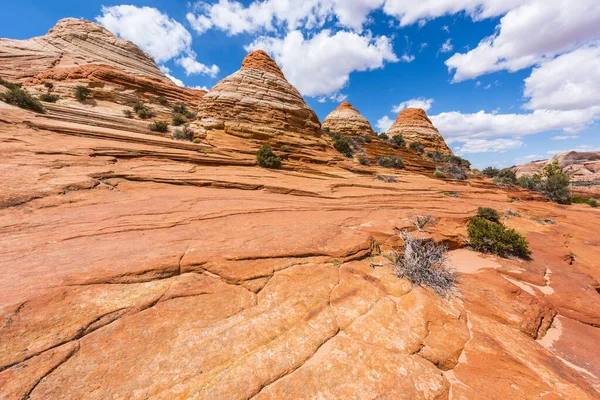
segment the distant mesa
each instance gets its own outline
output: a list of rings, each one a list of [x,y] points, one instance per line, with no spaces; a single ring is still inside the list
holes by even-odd
[[[391,128],[388,130],[387,135],[390,137],[401,134],[408,144],[412,142],[418,141],[429,151],[438,151],[447,154],[452,154],[452,152],[445,142],[442,136],[432,123],[423,109],[419,108],[407,108],[400,112]]]
[[[375,136],[375,134],[368,120],[356,109],[348,102],[342,102],[339,106],[326,117],[322,125],[323,129],[329,129],[330,131],[346,135],[363,135],[367,134]]]
[[[241,69],[220,81],[205,95],[200,106],[198,128],[203,133],[210,131],[223,131],[228,134],[246,138],[264,139],[275,138],[282,135],[297,135],[301,137],[321,137],[321,125],[315,112],[307,105],[297,89],[288,82],[280,69],[267,53],[259,49],[247,55],[243,61]]]

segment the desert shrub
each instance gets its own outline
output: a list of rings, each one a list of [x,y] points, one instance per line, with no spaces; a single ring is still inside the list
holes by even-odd
[[[370,166],[371,164],[369,160],[365,156],[361,155],[358,158],[360,164],[366,166]]]
[[[547,165],[542,172],[542,177],[545,178],[543,186],[541,191],[544,196],[551,201],[561,204],[569,204],[570,198],[571,196],[569,176],[563,172],[557,161],[554,162]]]
[[[44,86],[49,89],[53,89],[54,86],[52,82],[46,82],[45,81]]]
[[[537,191],[541,191],[543,186],[543,182],[539,174],[534,174],[532,175],[524,175],[518,178],[516,184],[521,187],[530,190]]]
[[[138,110],[137,115],[142,119],[147,119],[155,117],[156,115],[154,112],[148,109],[143,109],[139,111]]]
[[[392,168],[401,169],[405,168],[405,167],[400,157],[394,156],[386,156],[384,157],[377,157],[377,164],[382,167],[387,168]]]
[[[516,174],[511,168],[505,168],[501,170],[500,170],[494,179],[494,182],[505,185],[513,185],[517,183],[517,179]]]
[[[389,138],[387,134],[388,133],[380,133],[378,137],[383,140],[388,140]]]
[[[149,125],[148,128],[151,131],[160,132],[164,133],[168,132],[168,123],[164,121],[159,121],[157,120]]]
[[[196,140],[194,137],[194,133],[187,125],[183,127],[175,129],[174,133],[172,135],[172,139],[177,140],[194,141],[194,143],[198,143],[194,140]]]
[[[456,192],[443,192],[443,195],[448,197],[455,198],[460,198],[460,193]]]
[[[435,172],[434,170],[434,175],[435,177],[443,179],[447,177],[446,176],[443,172],[440,167],[436,167]]]
[[[201,143],[201,139],[199,138],[195,138],[192,140],[194,144],[195,142],[196,144]]]
[[[158,102],[162,105],[166,105],[168,104],[168,100],[163,96],[161,96],[158,98]]]
[[[453,179],[460,180],[464,180],[468,178],[467,172],[466,172],[465,168],[461,165],[454,164],[450,164],[441,168],[441,172],[447,177],[451,177]]]
[[[481,172],[482,175],[488,177],[488,178],[492,178],[497,177],[500,171],[499,169],[490,166],[483,169]]]
[[[10,89],[5,93],[1,95],[2,100],[5,102],[22,108],[31,110],[40,113],[44,113],[45,111],[40,101],[36,99],[24,90],[17,86]]]
[[[139,101],[132,106],[134,112],[138,113],[143,110],[148,110],[148,108],[143,102]]]
[[[575,195],[577,196],[573,196],[570,198],[570,202],[576,204],[587,204],[594,208],[598,207],[598,203],[597,200],[590,198],[579,196]]]
[[[501,224],[489,221],[487,219],[477,216],[473,216],[470,220],[468,231],[470,245],[477,251],[485,253],[491,253],[503,257],[517,257],[526,259],[530,257],[531,252],[528,248],[528,242],[522,235],[518,234],[515,230],[507,228]]]
[[[417,228],[420,231],[425,228],[425,227],[428,223],[432,222],[432,225],[435,221],[432,216],[433,215],[429,214],[424,216],[420,215],[417,215],[414,220],[413,223]]]
[[[396,135],[392,137],[390,141],[394,148],[405,147],[406,145],[406,143],[402,135]]]
[[[458,156],[452,155],[448,157],[450,163],[464,167],[468,169],[471,165],[470,161],[469,161]]]
[[[372,138],[370,134],[366,134],[363,136],[366,143],[370,143],[372,142]]]
[[[75,89],[75,98],[80,101],[83,101],[87,99],[90,95],[90,89],[86,86],[82,85],[78,85]]]
[[[173,113],[177,113],[179,114],[186,115],[190,112],[189,111],[185,103],[181,102],[179,102],[174,105],[172,109],[173,111]]]
[[[334,148],[346,157],[349,158],[353,157],[354,152],[354,148],[352,140],[349,137],[345,136],[340,136],[339,139],[335,140],[334,143]]]
[[[393,267],[394,271],[399,277],[407,279],[415,285],[431,288],[436,294],[442,297],[447,297],[454,292],[457,281],[457,277],[453,269],[447,268],[447,259],[446,255],[447,249],[444,245],[439,245],[430,240],[421,240],[415,239],[403,234],[404,244],[402,255],[396,255],[395,263]]]
[[[288,153],[286,152],[290,152],[290,148],[286,145],[282,145],[280,148],[280,151]]]
[[[479,207],[477,216],[485,219],[489,221],[498,223],[500,222],[500,218],[499,214],[495,209],[487,207]]]
[[[360,144],[364,144],[366,142],[364,137],[362,136],[356,136],[351,139],[355,142],[354,143]]]
[[[426,155],[427,157],[436,162],[446,162],[447,160],[447,156],[446,156],[441,153],[437,151],[433,152],[427,152]]]
[[[267,168],[279,168],[281,165],[281,159],[273,153],[270,145],[266,144],[263,144],[257,153],[257,163],[261,166]]]
[[[187,119],[184,115],[177,113],[173,113],[172,116],[172,124],[175,126],[179,126],[184,124],[187,120]]]
[[[130,118],[134,117],[133,116],[133,111],[129,109],[124,109],[126,110],[122,110],[123,113],[125,117]]]
[[[423,145],[420,142],[416,141],[415,141],[410,143],[409,148],[414,151],[421,153],[424,153],[425,150]]]
[[[393,176],[381,175],[377,175],[377,179],[387,183],[393,183],[397,182],[396,178]]]
[[[0,85],[4,86],[9,89],[19,89],[23,86],[22,85],[21,83],[13,83],[0,78]]]
[[[471,169],[471,171],[472,173],[477,175],[481,175],[481,171],[477,168],[475,168]]]
[[[40,94],[39,98],[41,101],[54,103],[59,99],[59,95],[47,93],[45,93],[41,95]]]

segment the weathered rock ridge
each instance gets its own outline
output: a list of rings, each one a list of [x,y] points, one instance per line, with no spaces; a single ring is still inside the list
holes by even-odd
[[[387,133],[390,138],[399,134],[403,136],[407,143],[418,141],[425,146],[426,150],[431,151],[438,151],[444,154],[453,154],[445,142],[442,136],[432,123],[423,109],[417,108],[407,108],[400,112],[395,121]]]
[[[322,124],[323,129],[327,128],[332,132],[348,135],[364,135],[366,134],[374,136],[375,134],[368,120],[348,102],[343,102],[325,118]]]
[[[218,82],[204,98],[200,107],[198,128],[204,133],[208,131],[222,131],[228,134],[245,138],[264,139],[275,139],[284,135],[294,136],[304,139],[312,140],[321,136],[321,127],[318,118],[314,112],[305,102],[301,95],[285,78],[278,66],[264,51],[258,50],[247,55],[240,70]]]
[[[226,79],[206,110],[224,118],[222,128],[207,129],[197,143],[170,139],[170,133],[150,132],[146,122],[123,117],[121,99],[128,94],[157,96],[146,84],[160,81],[117,68],[92,64],[74,66],[62,82],[104,83],[107,96],[82,104],[66,99],[47,106],[47,114],[38,114],[0,103],[0,399],[499,399],[597,399],[600,395],[600,303],[599,210],[582,205],[565,206],[527,199],[528,193],[520,189],[502,189],[474,174],[468,182],[435,179],[431,161],[409,149],[394,149],[378,138],[362,145],[370,157],[397,152],[407,166],[402,171],[362,165],[338,155],[327,138],[319,138],[318,122],[269,57],[260,52],[249,54],[234,79]],[[459,274],[458,293],[445,299],[396,275],[391,261],[402,243],[397,231],[414,232],[450,246],[449,261]],[[532,260],[508,260],[465,249],[467,220],[482,206],[498,208],[504,224],[526,236],[533,252]],[[267,139],[282,158],[284,168],[274,171],[256,166],[255,151]],[[416,231],[415,218],[431,213],[434,218],[426,233]],[[202,100],[176,88],[169,92],[170,100]],[[111,97],[106,73],[119,82],[118,96]],[[171,114],[152,103],[162,119]],[[36,72],[36,76],[59,73],[53,70]]]

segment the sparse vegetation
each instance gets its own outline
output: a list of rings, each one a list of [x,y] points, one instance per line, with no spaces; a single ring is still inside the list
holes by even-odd
[[[46,82],[45,81],[44,86],[47,88],[51,90],[51,88],[52,90],[54,86],[52,82]]]
[[[168,103],[167,99],[163,96],[160,96],[158,99],[159,104],[163,105],[167,105]]]
[[[424,153],[425,150],[423,145],[418,141],[413,141],[415,142],[411,142],[409,146],[410,149],[419,153]]]
[[[195,138],[191,141],[193,141],[193,143],[197,144],[201,143],[201,139],[199,138]]]
[[[40,100],[46,102],[54,103],[59,99],[59,95],[48,93],[43,93],[45,94],[41,94],[39,97]]]
[[[80,101],[85,101],[89,97],[91,93],[90,89],[86,86],[82,85],[78,85],[75,89],[75,98]]]
[[[370,134],[366,134],[363,136],[366,143],[370,143],[372,142],[372,138]]]
[[[441,167],[437,166],[434,172],[434,176],[438,178],[445,179],[446,177],[446,176],[441,169]]]
[[[13,83],[0,78],[0,85],[4,86],[9,89],[19,89],[23,86],[22,85],[21,83]]]
[[[413,223],[417,228],[419,231],[423,230],[425,226],[429,223],[433,221],[433,218],[431,214],[429,214],[424,216],[420,215],[417,215],[414,222]]]
[[[172,135],[172,139],[177,140],[194,141],[196,144],[194,137],[194,133],[187,125],[183,127],[175,129],[174,133]],[[200,141],[199,137],[198,140]]]
[[[500,171],[500,170],[492,166],[484,168],[481,172],[481,174],[486,177],[491,178],[497,177]]]
[[[125,117],[129,118],[133,118],[133,114],[132,110],[126,109],[121,111],[123,112],[123,113]]]
[[[523,188],[534,191],[542,191],[543,182],[539,174],[535,174],[533,175],[523,175],[517,179],[517,185]]]
[[[397,182],[396,178],[393,176],[381,175],[377,175],[377,179],[387,183],[393,183]]]
[[[371,164],[369,160],[369,159],[362,155],[361,154],[358,158],[359,163],[362,165],[366,166],[370,166]]]
[[[148,128],[151,131],[159,132],[164,133],[168,132],[168,123],[164,121],[161,121],[157,120],[149,125]]]
[[[257,151],[257,162],[260,166],[273,169],[280,168],[281,164],[281,159],[273,153],[271,146],[269,144],[265,144]]]
[[[500,218],[499,213],[495,209],[487,207],[479,207],[478,210],[478,217],[480,217],[492,222],[499,223],[500,223]]]
[[[36,99],[27,92],[18,86],[13,86],[9,91],[1,95],[1,99],[5,102],[22,108],[31,110],[40,113],[44,113],[45,111],[40,101]]]
[[[156,116],[156,113],[149,109],[149,107],[147,106],[142,102],[139,101],[135,103],[133,107],[133,111],[142,119],[147,119],[152,118]]]
[[[572,202],[569,175],[563,172],[557,160],[545,166],[540,175],[536,174],[529,176],[522,176],[517,180],[517,184],[524,188],[542,193],[548,200],[561,204],[569,204]]]
[[[587,204],[594,208],[598,207],[598,201],[592,198],[590,198],[579,196],[575,195],[577,196],[573,196],[570,198],[570,202],[576,204]]]
[[[431,240],[420,240],[412,238],[404,233],[401,233],[404,243],[402,255],[396,254],[394,270],[399,277],[407,279],[415,285],[431,288],[436,294],[442,297],[447,297],[454,292],[457,281],[457,277],[454,271],[447,267],[447,259],[446,255],[447,249],[444,245],[439,245]]]
[[[194,119],[196,118],[196,114],[190,111],[185,103],[179,102],[174,105],[172,110],[174,114],[180,114],[184,116],[188,119]]]
[[[387,134],[388,133],[381,133],[378,135],[379,139],[384,140],[388,140],[389,138]]]
[[[175,126],[180,126],[186,123],[187,122],[187,118],[182,114],[177,113],[173,113],[172,116],[172,124]]]
[[[394,148],[405,147],[406,145],[406,143],[402,135],[396,135],[391,138],[391,142]]]
[[[354,145],[352,141],[349,137],[345,136],[340,136],[339,138],[334,141],[334,148],[346,157],[350,159],[353,155],[355,151],[354,149]]]
[[[460,180],[464,180],[468,178],[467,170],[461,165],[454,164],[450,164],[443,167],[438,167],[445,176],[445,177],[449,177],[453,179]]]
[[[284,145],[280,146],[280,151],[288,153],[289,151],[290,153],[290,149],[287,145]]]
[[[506,227],[499,223],[490,221],[479,216],[475,216],[470,219],[468,230],[470,245],[477,251],[495,254],[502,257],[516,257],[528,259],[531,253],[529,249],[527,240],[521,235],[514,230]]]
[[[516,173],[510,168],[505,168],[501,170],[500,170],[497,175],[493,179],[495,183],[502,185],[515,185],[517,182]]]
[[[394,156],[387,156],[383,157],[378,157],[377,160],[377,164],[382,167],[387,168],[392,168],[401,169],[405,168],[405,167],[400,157]]]
[[[461,195],[457,192],[443,192],[443,195],[449,197],[455,198],[459,198],[460,196]]]

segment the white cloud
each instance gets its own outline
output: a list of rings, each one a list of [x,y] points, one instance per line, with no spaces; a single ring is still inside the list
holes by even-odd
[[[185,69],[186,76],[195,75],[207,75],[211,77],[215,77],[219,72],[219,67],[215,65],[209,67],[197,61],[191,56],[187,55],[176,60],[175,63]]]
[[[450,33],[450,30],[448,25],[444,25],[442,28],[442,30],[446,32],[446,33]]]
[[[560,135],[552,137],[552,140],[567,140],[579,138],[581,136],[575,135]]]
[[[531,100],[524,106],[529,109],[544,109],[542,108],[565,110],[583,109],[600,104],[600,43],[596,43],[565,54],[545,63],[534,69],[529,77],[525,79],[525,86],[524,95]]]
[[[376,126],[379,132],[386,132],[390,129],[394,122],[395,121],[391,119],[386,115],[377,121]]]
[[[597,0],[579,0],[575,1],[559,0],[526,0],[512,4],[507,13],[501,20],[496,33],[480,42],[476,48],[464,54],[456,53],[445,62],[450,70],[454,70],[454,82],[475,78],[481,75],[501,70],[515,71],[532,66],[554,56],[574,49],[584,43],[600,38],[600,8]],[[519,7],[513,7],[520,3]]]
[[[333,33],[329,30],[323,30],[308,39],[299,31],[291,31],[284,38],[266,37],[260,37],[244,48],[248,51],[262,49],[271,54],[280,66],[288,79],[303,95],[314,96],[328,95],[338,92],[348,83],[350,72],[372,70],[382,68],[386,62],[397,62],[398,58],[394,53],[390,39],[385,36],[360,35],[354,32],[340,31]]]
[[[191,88],[191,89],[207,91],[207,93],[210,89],[206,86],[194,86],[189,88]]]
[[[335,103],[340,103],[346,100],[349,97],[345,94],[339,93],[333,93],[333,94],[329,96],[324,96],[321,97],[316,100],[320,103],[324,103],[328,100],[329,100]]]
[[[414,55],[404,54],[403,54],[400,59],[400,61],[408,63],[412,63],[410,62],[414,61],[415,57]]]
[[[420,97],[421,98],[416,98],[403,102],[398,105],[393,107],[392,110],[394,113],[398,113],[407,108],[421,108],[426,111],[430,109],[435,99],[430,98],[426,98]]]
[[[101,10],[102,15],[96,17],[96,21],[118,36],[133,42],[149,54],[158,62],[163,62],[175,57],[181,53],[189,51],[192,41],[191,34],[178,22],[154,8],[146,7],[138,7],[130,5],[119,5],[110,7],[103,6]]]
[[[439,50],[439,52],[443,53],[447,53],[453,50],[454,48],[454,47],[451,43],[451,39],[447,39],[446,42],[444,42]]]
[[[494,152],[504,152],[522,147],[523,142],[517,139],[501,139],[490,140],[486,139],[470,139],[461,146],[457,148],[457,154],[462,155],[462,154]]]
[[[167,73],[165,73],[165,77],[166,76],[174,83],[178,86],[183,87],[185,87],[185,85],[182,80],[179,79]]]
[[[161,65],[158,66],[158,67],[161,72],[165,74],[166,74],[170,72],[170,70],[167,66]]]

